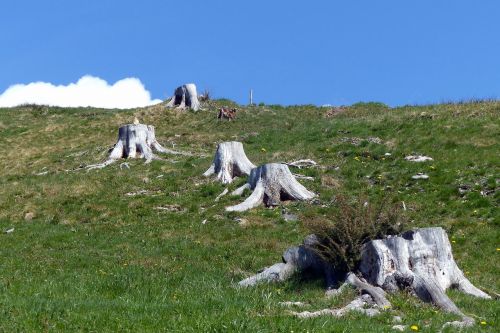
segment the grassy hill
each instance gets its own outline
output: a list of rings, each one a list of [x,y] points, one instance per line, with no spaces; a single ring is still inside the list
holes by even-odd
[[[0,110],[0,331],[75,331],[98,332],[114,331],[239,332],[390,332],[394,315],[401,315],[404,324],[418,325],[421,332],[436,332],[445,321],[456,318],[403,293],[389,296],[394,309],[378,317],[370,319],[354,313],[340,319],[327,317],[305,320],[293,318],[278,303],[282,301],[301,301],[309,303],[307,310],[341,306],[352,299],[354,292],[349,290],[336,299],[325,300],[323,281],[294,279],[286,283],[240,290],[233,287],[236,282],[279,260],[284,249],[300,242],[307,233],[304,222],[327,218],[335,209],[334,197],[339,194],[376,200],[388,195],[395,202],[405,202],[411,226],[442,226],[448,231],[457,263],[473,284],[490,292],[500,293],[500,272],[499,167],[500,101],[390,108],[378,103],[355,104],[332,116],[326,116],[329,109],[310,106],[261,106],[243,108],[235,122],[217,122],[215,106],[230,103],[222,100],[213,102],[209,110],[198,112],[177,112],[156,107],[133,110],[70,109],[29,106]],[[310,158],[318,162],[323,168],[296,170],[315,179],[300,181],[309,189],[319,194],[320,203],[289,203],[288,209],[299,216],[299,222],[284,222],[279,209],[259,208],[243,214],[225,213],[224,207],[242,200],[229,195],[214,203],[215,198],[226,187],[200,175],[209,167],[217,143],[230,140],[242,141],[248,156],[255,164]],[[135,115],[144,123],[154,125],[159,143],[207,157],[162,156],[167,159],[146,165],[140,160],[128,161],[130,169],[120,169],[120,163],[89,172],[73,169],[104,160],[108,150],[116,141],[118,127],[133,120]],[[479,324],[467,331],[499,331],[499,300],[479,300],[451,290],[448,294],[464,312],[476,318]],[[403,159],[412,152],[434,157],[433,162],[411,163]],[[418,171],[428,174],[429,180],[411,180]],[[244,218],[248,223],[238,223],[234,218]],[[245,182],[240,178],[231,189]],[[154,209],[169,206],[172,211]],[[461,184],[467,192],[459,194]],[[142,190],[143,194],[127,195]]]

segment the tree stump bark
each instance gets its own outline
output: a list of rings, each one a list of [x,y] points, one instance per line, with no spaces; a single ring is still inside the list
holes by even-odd
[[[155,128],[150,125],[141,124],[137,123],[124,125],[119,128],[118,140],[114,147],[111,151],[106,161],[102,163],[87,166],[87,170],[103,168],[113,163],[122,158],[144,158],[148,164],[152,159],[160,159],[153,153],[153,149],[160,153],[181,154],[187,154],[165,148],[158,143],[155,136]]]
[[[198,111],[200,108],[200,103],[198,99],[197,90],[195,84],[190,83],[181,86],[176,89],[173,96],[167,104],[166,107],[176,107],[180,109],[190,108],[195,111]]]
[[[282,281],[292,276],[293,272],[302,272],[306,269],[313,268],[323,273],[327,283],[327,295],[336,294],[348,284],[359,290],[362,295],[352,302],[352,306],[335,310],[327,309],[315,312],[291,313],[300,317],[307,318],[323,315],[338,315],[351,310],[360,310],[365,305],[373,304],[374,308],[385,309],[390,308],[391,304],[386,297],[386,293],[404,289],[411,290],[424,301],[433,303],[445,311],[460,315],[463,320],[444,323],[444,327],[452,326],[458,328],[468,327],[474,325],[474,320],[464,315],[445,293],[446,289],[452,287],[474,296],[486,299],[492,298],[471,284],[458,267],[454,260],[446,232],[441,227],[416,229],[407,232],[400,236],[390,236],[384,239],[373,240],[365,244],[359,269],[361,277],[351,272],[346,275],[344,284],[337,290],[332,289],[341,275],[329,263],[325,261],[313,250],[319,239],[314,235],[307,236],[303,245],[289,248],[283,255],[283,263],[278,263],[265,269],[260,273],[239,282],[239,286],[253,286],[260,282]],[[371,311],[367,315],[379,313]],[[367,300],[366,295],[370,297],[372,301]]]
[[[450,287],[457,288],[463,292],[481,298],[492,298],[471,284],[458,267],[453,258],[451,246],[446,233],[441,227],[418,229],[407,232],[400,236],[388,237],[384,239],[370,241],[364,247],[360,267],[360,271],[367,282],[380,287],[388,291],[394,291],[404,289],[412,289],[418,297],[427,302],[431,302],[446,311],[458,314],[464,315],[444,292]]]
[[[234,206],[226,207],[226,211],[234,211],[241,212],[258,206],[263,202],[267,207],[278,205],[281,201],[288,200],[309,200],[315,197],[314,193],[309,191],[297,181],[290,171],[286,164],[270,163],[258,167],[252,170],[247,183],[232,193],[234,195],[241,195],[246,188],[250,189],[254,192],[244,202]]]
[[[208,176],[216,174],[216,178],[224,184],[231,183],[235,177],[246,175],[250,175],[251,171],[255,166],[247,157],[244,151],[242,142],[225,142],[218,144],[214,159],[210,168],[202,175]]]

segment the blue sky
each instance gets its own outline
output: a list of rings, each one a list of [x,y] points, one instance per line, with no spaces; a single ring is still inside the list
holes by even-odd
[[[499,98],[500,92],[500,0],[465,1],[461,0],[375,1],[371,0],[333,1],[258,0],[246,1],[213,0],[167,1],[89,0],[85,1],[55,0],[36,1],[2,0],[0,4],[0,93],[13,84],[40,81],[67,85],[85,75],[97,76],[111,83],[129,77],[138,77],[155,98],[165,99],[171,95],[175,87],[183,83],[195,82],[200,90],[209,89],[215,97],[226,97],[246,104],[249,89],[254,88],[256,102],[275,104],[350,104],[360,101],[378,101],[393,105],[417,104],[474,98]]]

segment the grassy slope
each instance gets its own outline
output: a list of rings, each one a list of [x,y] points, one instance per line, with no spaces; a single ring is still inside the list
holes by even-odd
[[[482,102],[388,109],[378,104],[358,104],[336,117],[324,118],[325,109],[306,106],[282,108],[270,106],[256,107],[241,113],[236,122],[216,122],[214,111],[178,113],[153,108],[141,110],[108,110],[29,107],[0,110],[0,231],[15,227],[14,233],[0,235],[0,331],[159,331],[246,331],[275,332],[390,331],[392,314],[402,315],[405,324],[417,324],[422,331],[436,331],[444,321],[455,318],[404,294],[391,295],[394,311],[370,320],[354,313],[340,320],[326,317],[310,320],[301,320],[288,316],[277,302],[297,299],[310,303],[309,310],[342,305],[354,295],[350,292],[330,301],[324,300],[322,281],[294,281],[244,290],[234,289],[233,283],[265,266],[279,261],[283,249],[299,242],[307,232],[301,222],[283,222],[278,210],[260,208],[244,214],[224,213],[224,206],[238,202],[240,198],[226,197],[216,204],[213,199],[225,188],[200,176],[209,165],[217,142],[236,139],[244,142],[247,154],[254,163],[311,158],[328,168],[299,171],[314,177],[315,181],[302,181],[308,188],[320,194],[323,206],[291,203],[288,209],[298,213],[302,220],[326,218],[334,207],[329,203],[338,191],[376,198],[389,191],[409,208],[408,213],[416,226],[442,226],[448,229],[457,262],[474,284],[498,293],[500,289],[498,194],[483,198],[478,192],[484,188],[494,188],[499,177],[499,102]],[[118,125],[132,121],[135,114],[145,123],[156,125],[158,140],[168,146],[174,140],[177,148],[205,154],[210,157],[172,157],[146,165],[141,161],[130,161],[130,169],[120,170],[119,163],[99,171],[63,171],[103,160],[110,145],[115,142]],[[451,297],[464,312],[488,322],[469,331],[498,331],[499,302],[478,300],[450,291]],[[402,157],[413,152],[430,155],[436,160],[425,164],[405,162]],[[359,147],[341,141],[343,137],[370,137],[381,137],[383,144],[363,142]],[[161,212],[153,207],[178,203],[183,212]],[[474,190],[464,197],[458,196],[458,184],[471,184]],[[429,181],[411,181],[410,177],[418,172],[430,174]],[[149,190],[155,195],[124,196],[128,191]],[[243,228],[233,220],[238,215],[250,222]],[[36,214],[32,221],[23,220],[28,211]],[[50,171],[46,176],[35,176],[41,171]]]

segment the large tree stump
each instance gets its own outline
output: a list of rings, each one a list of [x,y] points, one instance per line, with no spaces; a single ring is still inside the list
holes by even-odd
[[[389,291],[404,289],[413,290],[418,297],[427,302],[431,302],[446,311],[458,314],[463,316],[463,314],[445,293],[446,289],[452,287],[474,296],[484,298],[491,298],[487,294],[472,285],[459,268],[453,258],[451,246],[446,233],[442,228],[436,227],[434,228],[426,228],[409,231],[400,236],[388,237],[384,239],[369,241],[363,248],[361,265],[359,269],[365,279],[370,283]]]
[[[250,175],[251,171],[255,166],[247,157],[243,149],[242,142],[223,142],[218,144],[214,159],[210,168],[202,175],[208,176],[216,174],[216,178],[224,184],[231,183],[235,177],[246,175]]]
[[[404,289],[411,290],[424,301],[433,303],[445,311],[457,314],[463,317],[461,321],[447,322],[443,327],[452,326],[458,328],[467,327],[474,324],[474,320],[464,315],[445,293],[446,289],[453,287],[474,296],[486,299],[492,298],[471,284],[458,267],[453,257],[446,232],[440,227],[417,229],[407,232],[400,236],[393,236],[368,242],[363,248],[361,262],[358,268],[362,276],[360,278],[351,271],[346,275],[339,274],[330,264],[322,259],[313,249],[318,243],[318,238],[313,235],[308,236],[302,246],[289,248],[283,255],[283,263],[274,264],[255,275],[239,282],[239,286],[253,286],[260,282],[284,281],[292,276],[294,272],[300,273],[309,268],[322,272],[327,282],[327,295],[335,295],[347,285],[351,285],[358,290],[362,295],[352,302],[352,305],[336,310],[327,309],[315,312],[291,313],[297,316],[307,318],[323,315],[341,315],[348,311],[355,310],[360,311],[364,305],[371,305],[377,309],[389,309],[391,305],[386,297],[386,293]],[[340,276],[345,276],[345,282],[338,290],[332,289]],[[370,311],[365,313],[370,316],[379,312]],[[371,302],[366,296],[370,296]]]
[[[87,166],[88,170],[103,168],[123,158],[144,158],[148,164],[152,159],[160,159],[153,153],[153,149],[160,153],[181,154],[188,154],[175,151],[165,148],[158,143],[155,136],[155,131],[154,127],[150,125],[141,124],[136,120],[133,124],[122,125],[119,129],[118,140],[111,151],[106,161],[102,163]]]
[[[286,164],[270,163],[258,167],[252,170],[247,183],[232,193],[234,195],[241,195],[246,188],[253,190],[253,192],[244,202],[234,206],[226,207],[226,211],[236,211],[241,212],[258,206],[263,202],[267,207],[278,205],[281,201],[288,200],[309,200],[315,197],[314,193],[309,191],[297,181],[290,171]]]
[[[197,112],[200,108],[200,104],[197,93],[196,84],[191,83],[180,86],[176,89],[173,96],[167,104],[166,107],[176,107],[180,109],[189,108]]]

